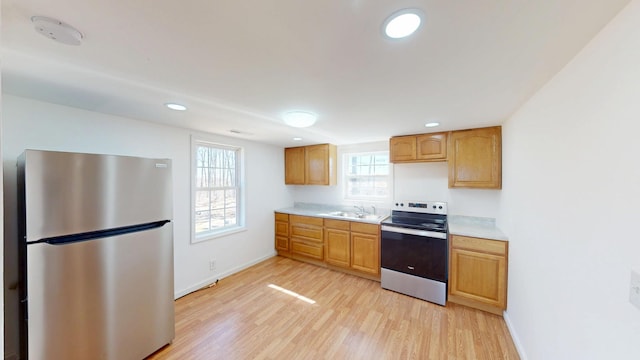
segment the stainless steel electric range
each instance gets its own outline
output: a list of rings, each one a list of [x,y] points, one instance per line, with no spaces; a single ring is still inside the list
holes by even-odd
[[[391,216],[381,223],[381,284],[383,288],[405,294],[441,305],[445,306],[447,295],[448,263],[448,245],[447,204],[443,202],[417,201],[398,201],[393,204]]]

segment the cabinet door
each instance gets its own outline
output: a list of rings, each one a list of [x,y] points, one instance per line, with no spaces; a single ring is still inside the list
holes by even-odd
[[[275,212],[275,247],[277,251],[284,252],[289,252],[289,214]]]
[[[336,229],[325,229],[325,260],[326,262],[337,266],[348,267],[350,266],[350,232],[348,231]]]
[[[464,298],[484,304],[502,309],[506,309],[506,293],[507,265],[505,256],[477,252],[468,250],[452,248],[450,257],[451,261],[450,267],[451,269],[449,279],[450,295]]]
[[[295,147],[293,148],[285,148],[285,184],[296,185],[303,185],[305,182],[305,147]]]
[[[275,238],[275,247],[277,251],[289,252],[289,237],[277,236]]]
[[[289,231],[289,223],[287,222],[275,220],[275,239],[276,245],[275,243],[276,250],[283,251],[289,251],[289,239],[288,235]]]
[[[335,146],[328,144],[307,146],[305,149],[305,183],[308,185],[331,185],[336,183],[336,163]]]
[[[490,127],[452,132],[449,141],[449,188],[478,188],[501,189],[501,127]]]
[[[447,133],[435,133],[431,134],[427,134],[416,136],[416,159],[426,161],[445,161],[447,158]]]
[[[376,275],[378,275],[380,271],[379,240],[379,236],[370,234],[358,233],[351,232],[351,239],[352,250],[351,255],[351,267],[356,270]]]
[[[416,158],[416,136],[400,136],[390,138],[390,142],[389,146],[390,152],[390,162],[399,162],[415,160]]]

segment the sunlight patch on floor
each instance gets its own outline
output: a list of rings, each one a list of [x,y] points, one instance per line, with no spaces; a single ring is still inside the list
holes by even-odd
[[[292,291],[273,284],[269,284],[268,287],[279,291],[286,294],[297,298],[310,304],[314,304],[317,303],[313,300]]]

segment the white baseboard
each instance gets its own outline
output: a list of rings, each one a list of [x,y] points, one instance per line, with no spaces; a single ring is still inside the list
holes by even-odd
[[[5,353],[4,356],[4,360],[18,360],[18,356],[14,353]]]
[[[517,351],[521,360],[528,360],[528,357],[527,357],[523,347],[517,334],[510,320],[508,313],[506,311],[504,312],[503,313],[503,317],[513,341]]]
[[[185,289],[179,291],[174,294],[174,298],[177,299],[211,284],[216,282],[216,280],[222,279],[252,266],[263,261],[273,257],[277,255],[276,251],[272,252],[272,253],[257,259],[251,261],[231,269],[222,273],[217,274],[193,285]]]

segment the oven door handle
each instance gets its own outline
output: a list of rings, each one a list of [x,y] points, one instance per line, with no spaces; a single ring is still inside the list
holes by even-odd
[[[427,237],[441,239],[446,240],[447,236],[446,233],[442,233],[429,231],[412,229],[383,225],[381,227],[381,231],[385,231],[419,236],[423,237]]]

